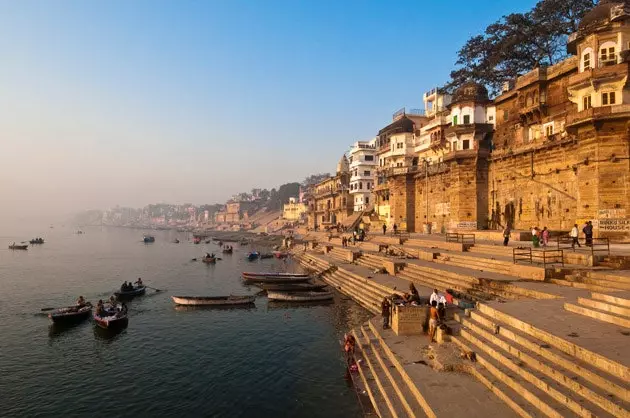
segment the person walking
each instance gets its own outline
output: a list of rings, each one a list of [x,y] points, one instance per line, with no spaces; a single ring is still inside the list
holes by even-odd
[[[535,248],[539,248],[540,246],[540,240],[539,231],[538,227],[533,227],[531,232],[532,236],[532,241],[534,249]]]
[[[508,246],[509,238],[510,240],[511,229],[508,224],[506,226],[503,231],[503,237],[504,239],[503,244],[504,246]]]
[[[593,233],[593,228],[592,221],[588,221],[584,228],[583,227],[583,231],[585,235],[585,245],[590,247],[591,245],[592,247]]]
[[[548,228],[545,226],[541,234],[542,238],[542,243],[543,247],[547,247],[549,239],[549,235],[550,235]]]
[[[577,244],[578,247],[581,247],[578,237],[579,234],[578,229],[578,224],[574,224],[574,226],[571,230],[569,234],[569,235],[572,239],[572,249],[575,250],[575,245]]]
[[[394,223],[393,227],[394,235],[398,234],[397,233],[397,231],[398,227],[396,223]]]
[[[383,231],[383,235],[386,235],[387,227],[386,223],[385,225],[384,223],[382,227]]]

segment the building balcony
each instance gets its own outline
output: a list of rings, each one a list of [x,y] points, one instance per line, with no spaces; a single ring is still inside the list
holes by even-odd
[[[568,81],[568,88],[573,90],[583,88],[590,87],[592,83],[598,84],[605,81],[619,79],[628,76],[628,62],[618,62],[614,60],[612,61],[604,61],[606,64],[597,68],[593,68],[571,75]]]
[[[449,124],[448,115],[444,114],[439,114],[441,115],[436,115],[434,118],[421,128],[421,132],[424,133],[433,129],[437,127]]]
[[[626,118],[630,117],[630,104],[622,104],[618,105],[591,108],[580,112],[573,113],[566,117],[566,128],[575,127],[587,123],[594,122],[598,120],[614,119],[619,118]]]
[[[446,135],[454,135],[458,136],[463,134],[476,133],[488,133],[493,132],[494,128],[494,124],[480,123],[473,123],[469,124],[460,124],[448,127],[446,130]]]

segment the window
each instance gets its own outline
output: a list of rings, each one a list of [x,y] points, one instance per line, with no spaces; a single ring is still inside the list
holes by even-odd
[[[365,199],[365,203],[366,205],[369,204],[369,197],[366,196]]]
[[[504,110],[503,113],[503,119],[504,121],[508,121],[509,117],[509,113],[508,110]]]
[[[463,118],[463,123],[466,125],[470,124],[470,115],[464,115]]]
[[[610,65],[616,63],[615,49],[614,45],[609,47],[605,47],[601,48],[600,53],[600,58],[603,66],[604,65]]]
[[[614,105],[616,101],[615,92],[606,92],[602,93],[602,104],[603,106],[610,105]]]
[[[362,182],[359,182],[359,190],[362,190],[363,189],[362,184]]]
[[[456,126],[458,123],[458,117],[459,116],[455,115],[453,117],[453,126]]]
[[[586,110],[591,108],[592,107],[591,100],[591,96],[589,95],[590,96],[585,96],[583,99],[583,109],[581,110]]]
[[[397,143],[397,149],[402,149],[403,147],[403,143],[401,142],[399,143]]]
[[[589,70],[591,67],[591,54],[589,53],[585,53],[583,59],[583,71]]]
[[[396,164],[396,167],[403,167],[403,163],[401,162],[400,162]]]
[[[553,123],[552,123],[545,126],[545,134],[548,138],[549,137],[553,135],[554,135],[554,127]]]
[[[366,155],[365,157],[365,161],[374,161],[374,156],[370,155]]]
[[[470,140],[463,140],[463,144],[462,149],[465,150],[469,149],[470,147]]]
[[[489,122],[493,122],[494,120],[494,116],[490,115],[488,118]]]
[[[371,175],[370,171],[366,170],[365,172],[364,170],[364,176],[369,176]]]

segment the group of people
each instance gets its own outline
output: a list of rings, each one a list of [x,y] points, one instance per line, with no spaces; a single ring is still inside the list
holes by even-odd
[[[429,326],[428,333],[430,342],[434,342],[438,325],[446,316],[446,306],[453,303],[453,296],[448,290],[444,295],[440,295],[436,288],[429,298]],[[392,304],[388,298],[384,296],[381,306],[381,311],[383,319],[383,329],[389,329]],[[413,283],[410,283],[408,293],[403,294],[402,298],[404,302],[416,306],[420,304],[420,297],[418,292]]]
[[[125,281],[121,286],[120,290],[123,292],[133,291],[135,289],[134,284],[134,283]],[[138,279],[135,283],[138,287],[142,287],[143,283],[141,278],[138,278]]]
[[[211,259],[216,258],[214,253],[210,254],[207,251],[204,256],[205,259]]]
[[[110,307],[106,307],[102,299],[98,301],[96,309],[96,315],[102,318],[109,316],[116,316],[118,317],[127,313],[127,307],[124,303],[118,304],[115,297],[111,295],[109,303]]]
[[[396,223],[394,223],[392,227],[394,235],[396,235],[398,232],[398,227]],[[386,235],[387,229],[387,225],[385,224],[384,223],[382,227],[383,233],[383,235]]]
[[[541,230],[537,226],[533,227],[531,232],[532,234],[532,243],[534,248],[547,247],[549,242],[550,232],[546,226]]]
[[[344,236],[342,236],[342,247],[348,247],[349,242],[353,244],[351,245],[355,245],[357,241],[361,242],[365,240],[366,233],[365,230],[356,228],[353,232],[352,236],[348,237]],[[329,237],[329,241],[331,238],[333,237]]]
[[[593,226],[592,221],[589,221],[583,226],[582,231],[585,237],[585,246],[592,246],[593,242]],[[569,234],[572,239],[572,248],[575,249],[575,246],[581,247],[579,240],[579,235],[578,224],[574,224],[574,226]]]
[[[549,245],[550,231],[545,225],[542,230],[538,227],[534,226],[531,231],[532,237],[532,244],[534,248],[538,248],[542,247],[545,248]],[[585,246],[592,246],[593,242],[593,226],[592,221],[587,221],[582,228],[582,232],[585,238]],[[576,246],[581,247],[579,240],[579,229],[578,224],[575,224],[569,233],[569,236],[572,240],[571,244],[573,250]],[[508,226],[506,226],[503,231],[503,239],[504,237],[503,245],[507,246],[509,242],[512,229]]]

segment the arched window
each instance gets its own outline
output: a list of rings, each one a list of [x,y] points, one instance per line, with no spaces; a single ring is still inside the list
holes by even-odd
[[[580,64],[581,62],[581,72],[589,70],[593,68],[593,58],[594,60],[593,52],[592,48],[586,48],[582,53],[581,59]]]
[[[616,43],[612,41],[608,41],[600,45],[599,52],[600,62],[600,66],[613,65],[617,63],[616,47]]]

